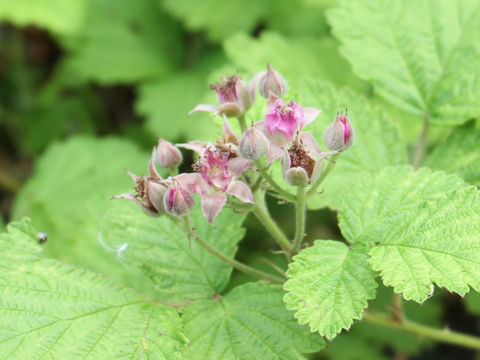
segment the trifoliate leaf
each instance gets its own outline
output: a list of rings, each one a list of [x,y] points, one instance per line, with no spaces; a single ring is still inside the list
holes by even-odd
[[[469,291],[469,286],[480,291],[480,229],[478,225],[480,221],[480,194],[475,187],[465,185],[462,180],[455,175],[447,175],[442,172],[432,172],[427,169],[421,169],[416,172],[407,167],[393,167],[384,170],[374,181],[361,180],[357,186],[352,186],[350,193],[344,197],[344,204],[341,209],[340,226],[345,237],[350,241],[366,241],[377,243],[369,252],[371,264],[374,270],[379,271],[386,286],[393,286],[395,292],[402,293],[404,298],[422,303],[432,294],[434,283],[450,291],[463,295]]]
[[[122,253],[122,258],[140,267],[152,279],[161,298],[170,302],[204,298],[208,298],[224,289],[230,278],[232,267],[216,257],[210,254],[193,239],[189,248],[190,242],[186,233],[166,217],[153,218],[146,215],[135,203],[116,201],[107,213],[103,222],[102,239],[109,247],[118,248],[127,243],[127,248]],[[244,218],[226,207],[217,218],[213,226],[207,223],[200,210],[199,200],[197,197],[197,206],[193,213],[194,226],[199,236],[225,255],[233,257],[237,249],[237,244],[243,237],[244,231],[241,225]]]
[[[456,173],[469,183],[473,184],[480,185],[480,153],[479,149],[480,143],[480,130],[468,128],[460,128],[453,131],[453,132],[446,141],[436,146],[431,154],[425,160],[424,165],[434,169],[443,170],[450,173]]]
[[[480,3],[476,0],[401,1],[365,0],[357,1],[341,0],[339,8],[330,11],[328,18],[333,27],[333,33],[344,43],[341,52],[352,64],[355,72],[363,78],[372,82],[377,92],[387,100],[400,108],[419,115],[428,114],[432,122],[440,124],[460,124],[480,113],[480,104],[477,100],[480,96],[480,44],[477,40],[480,36]]]
[[[319,189],[321,193],[312,197],[308,203],[309,208],[316,209],[327,206],[334,208],[338,208],[340,204],[340,195],[346,192],[350,192],[350,185],[365,177],[373,177],[386,166],[404,164],[406,160],[406,149],[399,139],[396,130],[391,121],[381,109],[372,105],[362,96],[348,89],[336,90],[326,83],[315,80],[308,80],[301,83],[302,94],[301,105],[320,108],[322,112],[319,116],[306,130],[312,132],[322,149],[326,151],[323,141],[323,133],[329,124],[334,120],[337,113],[346,109],[353,126],[355,137],[355,141],[353,146],[340,154],[336,161],[335,167],[326,178]]]
[[[46,254],[95,271],[142,291],[151,292],[152,282],[133,267],[127,268],[115,259],[115,255],[104,248],[99,241],[99,235],[102,229],[100,219],[111,203],[109,199],[114,195],[130,191],[134,184],[123,169],[127,168],[137,174],[145,174],[149,155],[141,151],[129,141],[112,138],[96,139],[85,137],[76,137],[64,142],[53,144],[37,161],[33,174],[23,187],[15,200],[13,218],[18,218],[25,215],[32,217],[34,225],[40,230],[47,233],[49,241],[44,245]]]
[[[228,1],[214,0],[205,0],[201,1],[191,0],[162,0],[160,1],[167,12],[181,20],[187,28],[197,31],[202,30],[206,31],[209,38],[214,41],[220,41],[232,34],[239,32],[244,32],[249,33],[256,27],[262,17],[266,16],[268,13],[269,2],[253,0],[232,0]]]
[[[374,298],[376,286],[375,275],[367,263],[367,247],[362,244],[358,246],[348,247],[342,243],[334,241],[323,241],[317,240],[312,247],[303,250],[294,257],[294,261],[290,264],[287,273],[288,280],[283,287],[288,293],[283,297],[288,310],[296,310],[295,316],[301,325],[308,323],[312,331],[317,331],[328,339],[332,339],[343,329],[349,329],[355,319],[360,319],[369,299]]]
[[[280,286],[259,282],[245,284],[235,288],[222,298],[194,302],[185,309],[182,318],[185,326],[184,331],[190,342],[184,353],[185,357],[192,360],[207,359],[248,360],[252,359],[275,360],[305,359],[301,354],[319,351],[324,345],[323,339],[316,335],[311,335],[306,327],[300,327],[291,314],[286,311],[282,301],[282,291]]]
[[[86,4],[87,0],[72,0],[68,1],[60,0],[4,0],[0,2],[0,20],[6,20],[21,26],[26,26],[32,24],[45,28],[55,33],[62,34],[68,34],[73,33],[79,30],[83,23],[83,18],[86,11]]]
[[[110,84],[120,82],[128,83],[153,77],[161,77],[166,75],[174,68],[175,60],[179,61],[181,54],[181,37],[179,28],[164,14],[160,12],[155,0],[128,0],[120,1],[100,0],[88,0],[88,5],[81,30],[74,34],[61,39],[71,54],[68,61],[73,70],[90,80],[95,80],[105,84]]]
[[[52,259],[44,258],[41,253],[41,248],[36,242],[36,231],[32,227],[28,219],[9,225],[8,232],[0,235],[0,310],[2,314],[0,321],[0,351],[3,359],[39,359],[43,358],[62,359],[138,359],[143,357],[166,360],[178,360],[183,359],[180,352],[186,342],[180,331],[182,323],[173,308],[148,301],[131,290],[125,288],[95,274]]]

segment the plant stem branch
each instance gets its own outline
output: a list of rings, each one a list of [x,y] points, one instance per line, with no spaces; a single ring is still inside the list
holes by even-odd
[[[393,297],[392,310],[392,314],[393,320],[399,323],[403,323],[405,319],[403,311],[403,303],[402,305],[403,300],[402,295],[393,293]]]
[[[372,313],[368,313],[364,316],[364,320],[370,323],[388,328],[418,335],[427,338],[441,342],[460,346],[468,348],[480,350],[480,338],[451,331],[447,329],[439,329],[423,325],[406,320],[400,323],[385,315]]]
[[[288,253],[290,251],[291,245],[290,241],[272,218],[269,213],[265,203],[264,195],[264,191],[257,191],[254,196],[255,196],[255,205],[253,209],[253,213],[262,224],[269,233],[276,241],[283,250]]]
[[[425,112],[423,118],[423,126],[422,131],[418,139],[414,154],[412,161],[412,166],[413,164],[414,169],[418,169],[424,156],[426,141],[427,136],[429,128],[429,112]]]
[[[306,201],[306,196],[305,188],[298,186],[297,189],[297,200],[295,204],[296,214],[296,225],[295,236],[293,244],[290,250],[290,255],[295,254],[299,249],[301,245],[305,235],[306,213],[306,206],[305,199]]]
[[[340,154],[341,153],[337,153],[337,154],[332,155],[330,159],[329,158],[329,163],[320,176],[310,187],[310,188],[306,193],[306,197],[307,199],[316,193],[317,189],[329,173],[335,166],[336,162],[336,160]]]
[[[285,200],[290,202],[294,202],[296,201],[296,197],[287,191],[285,190],[279,185],[277,183],[273,178],[268,172],[266,169],[262,169],[263,165],[259,162],[257,161],[255,164],[261,177],[276,191],[279,196]]]
[[[237,117],[242,133],[245,131],[247,126],[246,125],[245,115],[243,114]]]

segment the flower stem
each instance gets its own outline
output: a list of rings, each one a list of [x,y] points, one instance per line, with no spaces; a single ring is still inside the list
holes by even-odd
[[[387,315],[368,313],[364,316],[364,320],[370,323],[388,328],[418,335],[427,338],[441,342],[460,346],[468,348],[480,350],[480,338],[451,331],[447,329],[439,329],[423,325],[408,320],[404,320],[401,324]]]
[[[277,183],[273,178],[258,160],[255,164],[258,170],[260,175],[277,193],[281,198],[285,200],[290,202],[294,202],[296,201],[296,197],[287,191],[285,190],[279,185]]]
[[[276,241],[283,250],[288,253],[291,247],[291,244],[289,240],[285,235],[276,222],[272,218],[269,213],[265,203],[264,195],[264,191],[257,191],[254,196],[255,196],[255,205],[253,209],[254,214],[264,227],[269,233]]]
[[[412,162],[413,167],[416,169],[420,166],[422,160],[423,160],[425,149],[426,140],[429,128],[429,112],[425,112],[423,118],[423,126],[422,131],[418,139],[415,151]]]
[[[243,114],[237,117],[242,133],[245,131],[247,126],[246,125],[245,115]]]
[[[317,180],[311,185],[309,190],[306,193],[306,197],[307,199],[316,193],[317,189],[329,173],[335,166],[336,162],[336,160],[340,154],[341,153],[337,153],[337,154],[332,155],[330,159],[329,158],[329,163]]]
[[[306,196],[305,188],[298,186],[297,189],[297,200],[295,204],[296,214],[296,225],[295,236],[293,244],[290,250],[290,255],[295,254],[299,249],[301,245],[305,235],[306,213],[306,206],[305,199],[306,201]]]

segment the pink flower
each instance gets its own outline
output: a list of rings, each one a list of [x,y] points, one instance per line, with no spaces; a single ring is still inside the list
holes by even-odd
[[[247,203],[254,203],[253,195],[249,187],[243,182],[236,180],[245,171],[251,167],[251,162],[241,157],[230,157],[228,152],[223,151],[212,144],[209,144],[202,149],[200,160],[195,163],[193,167],[197,174],[190,174],[191,183],[190,188],[194,191],[200,194],[202,202],[202,211],[208,222],[212,223],[225,205],[227,199],[226,194],[235,196],[240,200]]]
[[[353,145],[354,137],[353,128],[349,119],[347,111],[345,111],[345,114],[337,114],[335,119],[329,126],[325,131],[323,136],[325,144],[330,150],[337,151],[341,152],[347,149]]]

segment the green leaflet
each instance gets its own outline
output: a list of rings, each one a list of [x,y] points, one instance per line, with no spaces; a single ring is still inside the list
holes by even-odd
[[[343,193],[350,192],[350,185],[365,177],[373,177],[386,166],[404,164],[406,160],[406,146],[400,142],[396,130],[390,120],[380,108],[373,106],[362,96],[348,89],[336,90],[328,84],[317,80],[306,80],[301,83],[302,93],[301,105],[320,108],[322,112],[319,116],[306,130],[311,131],[322,149],[326,150],[323,144],[323,133],[327,126],[335,119],[335,115],[340,111],[348,107],[348,112],[355,131],[355,143],[351,148],[339,155],[335,167],[325,180],[319,190],[324,192],[311,198],[308,204],[310,209],[316,209],[327,206],[337,209],[340,205],[340,198]]]
[[[129,83],[154,77],[156,78],[165,76],[175,68],[174,64],[180,61],[181,47],[177,45],[181,42],[180,29],[172,20],[162,13],[154,0],[125,0],[118,2],[113,2],[109,0],[86,0],[86,11],[82,25],[76,33],[61,37],[61,42],[70,54],[67,61],[72,70],[88,80],[94,80],[104,84]]]
[[[87,0],[72,0],[68,1],[60,0],[4,0],[0,2],[0,20],[7,20],[12,22],[21,26],[25,26],[33,23],[41,27],[44,27],[57,34],[69,34],[78,31],[82,26],[85,13]]]
[[[348,248],[345,244],[334,241],[323,241],[317,240],[312,247],[303,250],[297,255],[289,266],[287,273],[288,280],[283,287],[288,292],[284,298],[287,309],[296,311],[295,316],[301,325],[308,323],[312,331],[317,331],[328,339],[332,339],[343,329],[349,329],[355,319],[360,319],[363,311],[367,306],[367,301],[375,297],[375,290],[377,286],[374,273],[370,268],[367,261],[367,247],[362,244]]]
[[[44,358],[67,359],[134,359],[144,357],[166,360],[183,360],[180,351],[186,342],[180,331],[181,325],[180,320],[174,309],[147,301],[132,291],[92,273],[52,259],[44,258],[41,253],[41,248],[37,243],[36,232],[32,227],[29,220],[12,223],[8,228],[8,233],[0,234],[0,310],[2,314],[0,321],[0,351],[3,359],[39,359]]]
[[[434,283],[451,291],[463,295],[472,287],[476,290],[480,290],[480,229],[478,225],[480,218],[480,195],[475,187],[465,185],[461,179],[453,175],[421,169],[416,172],[407,167],[393,167],[384,170],[374,181],[360,181],[344,199],[344,204],[341,209],[340,226],[345,237],[350,241],[366,241],[377,243],[369,252],[371,264],[374,270],[379,271],[385,285],[392,286],[397,293],[402,293],[404,298],[423,303],[432,293]]]
[[[229,282],[232,267],[221,260],[210,254],[193,240],[191,250],[187,235],[166,217],[155,218],[148,216],[134,203],[116,200],[105,216],[103,223],[102,234],[103,240],[108,246],[115,248],[128,243],[126,250],[120,254],[121,258],[138,266],[153,280],[156,289],[161,299],[170,302],[207,298],[222,291]],[[236,252],[238,242],[244,237],[244,230],[241,226],[245,217],[234,213],[231,209],[224,208],[216,220],[213,226],[207,223],[200,210],[200,199],[196,198],[197,206],[192,215],[197,234],[224,254],[233,257]]]
[[[286,311],[282,301],[282,291],[280,286],[270,284],[262,282],[244,284],[235,288],[222,298],[194,302],[184,309],[183,316],[185,334],[190,340],[189,346],[185,348],[185,357],[191,360],[202,359],[220,359],[249,360],[253,359],[276,360],[306,359],[300,353],[310,353],[318,351],[324,346],[323,340],[317,335],[310,334],[307,328],[301,328],[291,315]]]
[[[442,143],[436,146],[431,154],[425,160],[424,165],[434,169],[443,170],[450,173],[454,172],[461,176],[463,179],[472,184],[480,185],[480,154],[479,150],[480,138],[480,130],[469,128],[459,128],[454,130],[450,136]]]
[[[127,168],[137,174],[145,173],[149,155],[141,151],[129,141],[112,138],[97,139],[86,137],[74,137],[67,141],[54,144],[37,160],[34,173],[22,188],[15,200],[13,218],[17,219],[25,215],[31,217],[36,228],[47,233],[49,238],[44,246],[47,255],[102,273],[108,277],[150,294],[152,286],[151,281],[133,268],[127,269],[102,247],[99,241],[99,234],[102,229],[100,218],[111,203],[109,199],[114,195],[130,191],[134,184],[123,169]]]
[[[460,124],[472,117],[477,116],[480,111],[480,105],[477,100],[480,96],[480,68],[478,60],[480,53],[480,3],[475,0],[432,0],[402,1],[364,0],[356,1],[342,0],[338,9],[331,10],[328,15],[334,34],[343,42],[341,52],[352,64],[355,72],[363,78],[372,82],[377,92],[391,103],[414,114],[428,113],[432,122],[440,124]]]

